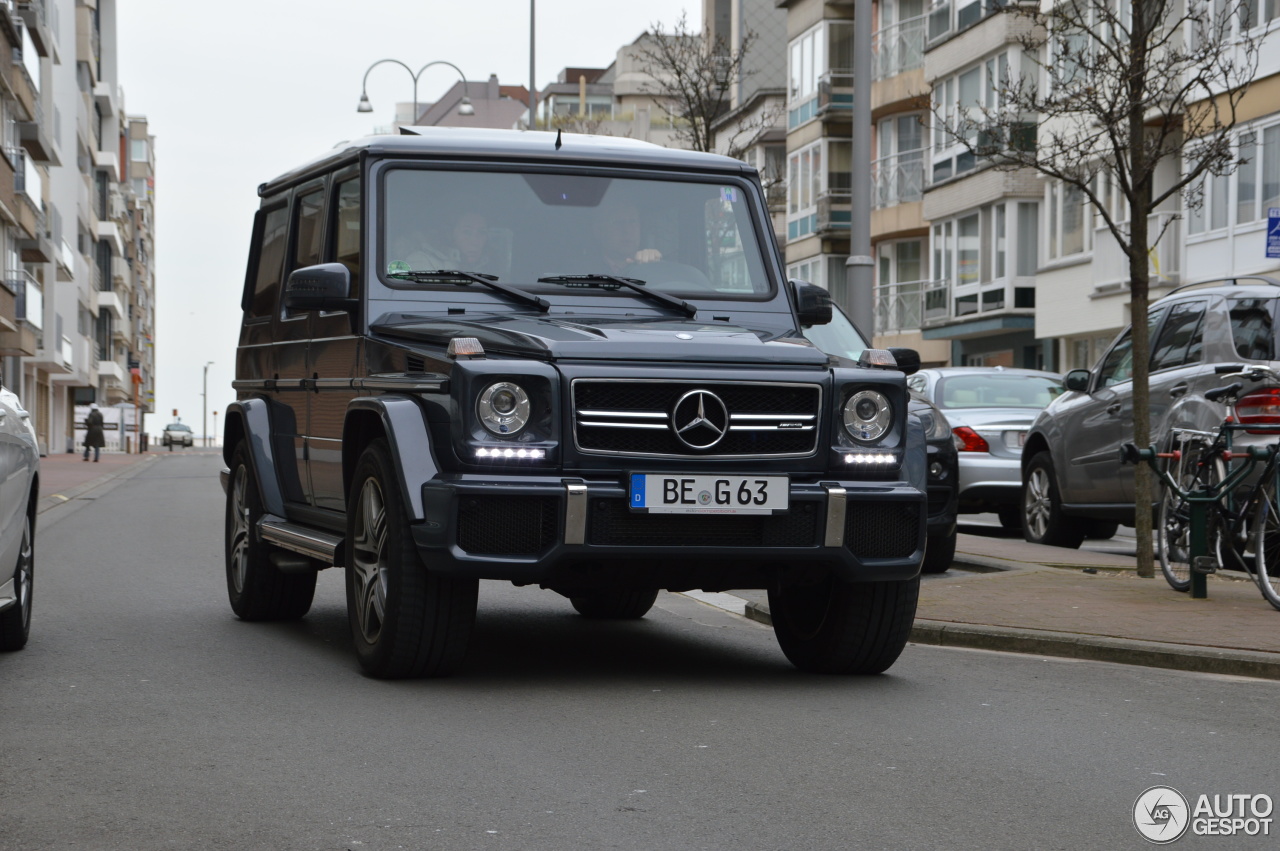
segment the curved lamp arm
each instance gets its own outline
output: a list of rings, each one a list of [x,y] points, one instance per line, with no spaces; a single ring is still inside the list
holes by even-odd
[[[428,68],[437,65],[447,65],[458,73],[464,87],[464,93],[461,104],[458,109],[458,113],[465,116],[474,115],[474,108],[471,104],[469,97],[468,82],[462,71],[453,63],[443,60],[437,60],[426,63],[415,74],[409,66],[397,59],[388,58],[377,61],[370,65],[364,75],[362,82],[362,92],[357,111],[362,112],[372,112],[373,108],[367,97],[367,79],[371,71],[379,65],[386,63],[393,63],[405,69],[410,75],[413,81],[414,99],[414,112],[413,121],[417,120],[418,103],[417,88],[420,77]]]

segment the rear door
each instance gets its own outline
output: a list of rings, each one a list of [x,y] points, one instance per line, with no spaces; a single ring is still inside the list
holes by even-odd
[[[1212,369],[1204,361],[1203,328],[1207,302],[1201,298],[1171,304],[1157,337],[1153,338],[1149,382],[1149,418],[1151,442],[1158,446],[1163,446],[1171,423],[1185,400],[1202,384],[1202,377]],[[1131,466],[1120,479],[1127,501],[1134,499],[1135,487]],[[1121,420],[1131,424],[1133,420],[1133,399],[1131,391],[1125,397]],[[1132,441],[1131,431],[1121,442]]]
[[[342,433],[347,408],[354,395],[351,379],[360,374],[361,336],[353,331],[353,320],[358,328],[359,314],[343,312],[315,312],[311,317],[311,343],[308,354],[308,371],[315,382],[315,392],[310,394],[310,410],[307,437],[311,500],[316,507],[339,512],[345,510],[342,462]],[[337,174],[330,184],[323,216],[326,226],[320,254],[309,258],[317,262],[339,262],[350,270],[352,286],[351,298],[359,298],[361,267],[361,183],[358,167]]]

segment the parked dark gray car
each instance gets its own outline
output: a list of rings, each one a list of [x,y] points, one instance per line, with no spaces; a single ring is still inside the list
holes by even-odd
[[[1085,536],[1096,534],[1100,525],[1134,525],[1134,468],[1117,463],[1119,446],[1132,440],[1133,402],[1131,329],[1126,329],[1092,370],[1072,370],[1063,378],[1067,392],[1052,402],[1034,421],[1022,452],[1024,536],[1028,541],[1077,548]],[[1214,369],[1229,364],[1264,363],[1273,368],[1280,366],[1277,334],[1280,330],[1280,283],[1264,276],[1210,281],[1181,287],[1154,303],[1147,314],[1150,337],[1150,422],[1152,441],[1159,448],[1170,448],[1173,429],[1214,430],[1223,421],[1224,406],[1204,398],[1204,392],[1227,383]],[[1260,382],[1245,386],[1237,408],[1242,421],[1280,422],[1280,389]],[[1240,438],[1265,443],[1275,439],[1266,435]]]

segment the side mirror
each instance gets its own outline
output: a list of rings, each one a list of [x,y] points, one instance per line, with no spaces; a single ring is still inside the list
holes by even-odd
[[[921,367],[920,357],[918,351],[910,348],[894,347],[889,347],[887,350],[893,355],[898,365],[898,369],[908,376],[918,372]]]
[[[831,298],[828,292],[822,288],[807,282],[792,279],[789,283],[793,288],[796,296],[797,316],[802,327],[809,327],[830,324],[833,316],[833,306]]]
[[[351,288],[349,268],[339,263],[327,263],[295,269],[287,279],[283,303],[287,309],[294,311],[350,311],[358,307],[358,300],[350,297]]]
[[[1064,378],[1064,386],[1066,390],[1078,392],[1087,392],[1089,385],[1091,374],[1089,370],[1081,369],[1076,369],[1068,372]]]

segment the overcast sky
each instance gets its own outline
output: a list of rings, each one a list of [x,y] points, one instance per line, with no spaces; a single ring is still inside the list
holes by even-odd
[[[465,3],[418,0],[234,0],[204,5],[172,0],[122,0],[118,5],[119,77],[128,114],[145,115],[156,138],[156,359],[158,372],[155,414],[148,418],[147,430],[155,435],[170,421],[173,408],[200,435],[203,366],[208,360],[208,432],[235,396],[231,388],[240,316],[239,305],[258,185],[344,140],[357,138],[393,121],[395,102],[413,99],[410,74],[389,64],[374,71],[368,83],[374,114],[356,113],[364,71],[377,59],[397,58],[416,70],[434,59],[453,62],[473,81],[496,73],[503,84],[529,85],[529,0],[487,0]],[[695,30],[701,19],[701,0],[648,0],[642,4],[609,0],[537,0],[537,86],[546,86],[564,66],[605,67],[620,48],[657,22],[670,26],[684,10]],[[457,80],[446,65],[425,72],[418,87],[421,102],[433,101]]]

